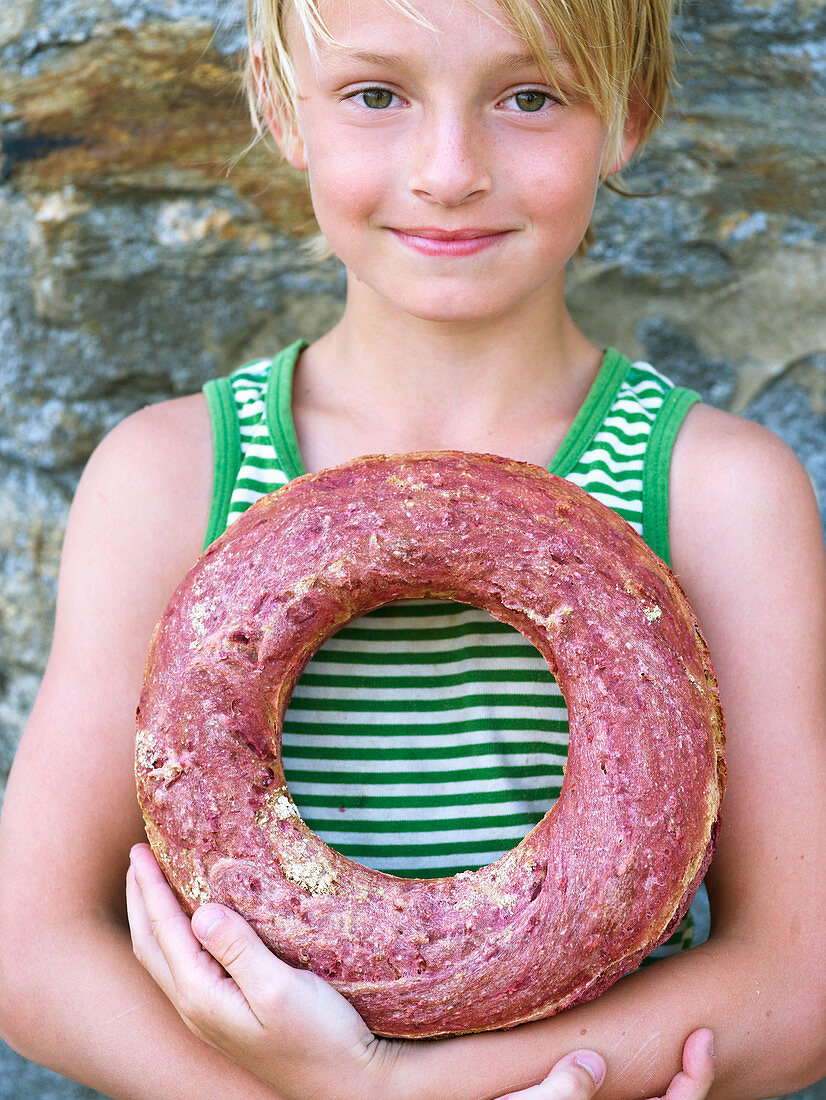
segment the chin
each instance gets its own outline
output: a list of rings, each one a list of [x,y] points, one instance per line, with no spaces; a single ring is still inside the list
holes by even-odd
[[[518,294],[505,299],[480,296],[478,285],[470,288],[463,286],[452,293],[450,288],[434,280],[428,291],[420,295],[405,293],[394,296],[384,295],[385,299],[401,313],[423,321],[450,324],[476,324],[495,319],[517,306],[522,299]]]

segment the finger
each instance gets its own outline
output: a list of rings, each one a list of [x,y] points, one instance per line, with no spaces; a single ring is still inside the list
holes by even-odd
[[[683,1071],[675,1076],[666,1093],[664,1100],[703,1100],[712,1085],[714,1077],[713,1035],[710,1030],[703,1028],[690,1034],[684,1046],[682,1059]]]
[[[598,1053],[588,1050],[580,1050],[572,1052],[556,1063],[550,1073],[542,1082],[525,1090],[500,1097],[499,1100],[591,1100],[604,1080],[606,1069],[605,1062]]]
[[[127,913],[133,950],[137,959],[169,998],[174,991],[174,983],[165,958],[155,938],[141,891],[138,885],[133,867],[130,865],[126,880],[126,893]]]
[[[203,988],[220,981],[223,976],[219,966],[201,947],[192,930],[189,917],[182,909],[148,846],[137,844],[130,854],[132,880],[136,889],[133,893],[133,910],[136,922],[136,932],[133,938],[138,958],[178,1009],[186,1015],[187,1003],[196,999]]]
[[[237,913],[225,906],[209,903],[197,909],[191,920],[191,929],[200,944],[235,982],[252,1010],[260,1019],[262,1006],[269,1005],[285,993],[292,982],[300,981],[303,975],[273,955],[248,923]]]

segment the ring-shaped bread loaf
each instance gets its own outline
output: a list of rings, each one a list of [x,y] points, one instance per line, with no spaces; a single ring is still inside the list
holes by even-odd
[[[201,556],[171,600],[151,642],[138,718],[136,764],[139,795],[152,848],[188,913],[210,899],[237,909],[279,957],[326,978],[354,1004],[372,1030],[382,1035],[420,1037],[493,1029],[541,1018],[598,995],[668,937],[685,912],[712,856],[725,777],[723,723],[715,680],[698,624],[673,574],[623,519],[575,486],[531,465],[489,456],[439,452],[396,456],[370,456],[297,480],[255,504]],[[488,867],[447,878],[403,880],[354,863],[330,848],[304,824],[285,786],[279,731],[291,692],[305,664],[327,637],[355,617],[390,601],[417,597],[447,598],[478,606],[522,632],[546,658],[570,709],[570,747],[560,798],[546,816],[517,846]]]

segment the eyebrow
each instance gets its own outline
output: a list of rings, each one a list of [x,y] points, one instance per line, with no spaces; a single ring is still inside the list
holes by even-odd
[[[400,54],[384,54],[371,51],[359,50],[350,51],[345,45],[330,51],[331,56],[344,62],[351,61],[359,61],[379,67],[391,68],[409,65],[409,59]],[[493,55],[487,67],[492,70],[520,71],[528,68],[537,68],[537,62],[534,56],[527,52],[508,52]],[[562,62],[562,57],[555,51],[549,51],[549,61],[556,67]]]

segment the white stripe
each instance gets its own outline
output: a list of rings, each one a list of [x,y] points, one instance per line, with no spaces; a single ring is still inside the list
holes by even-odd
[[[264,495],[266,495],[266,491],[258,491],[237,486],[232,496],[232,504],[243,503],[250,504],[254,503]]]
[[[631,479],[621,482],[615,482],[607,479],[605,475],[600,479],[600,471],[593,471],[588,479],[583,481],[583,484],[591,485],[592,484],[597,485],[608,492],[616,492],[619,488],[624,492],[633,492],[640,493],[642,490],[642,483],[641,479]],[[633,498],[626,502],[626,507],[635,508],[637,502]]]
[[[258,458],[269,461],[272,457],[272,447],[266,443],[262,443],[251,442],[244,450],[244,455],[245,459]],[[285,482],[287,478],[283,471],[262,469],[256,467],[256,471],[261,478],[265,480],[272,480],[273,475],[279,475],[281,480]]]
[[[266,425],[261,423],[259,419],[250,424],[242,422],[239,426],[239,430],[242,437],[260,438],[268,442],[269,437]],[[270,453],[269,457],[274,460],[275,458],[275,452],[270,443],[269,449]],[[260,411],[263,412],[263,404],[260,404]]]
[[[638,463],[643,462],[650,432],[638,433],[633,433],[630,441],[608,431],[601,431],[595,436],[594,443],[595,447],[604,450],[610,449],[631,461]],[[620,469],[624,469],[624,463]]]
[[[543,787],[554,786],[559,776],[545,776],[513,777],[504,782],[501,778],[452,781],[434,792],[458,799],[463,795],[469,795],[479,804],[484,804],[484,796],[488,793],[497,793],[505,789],[511,792],[539,792]],[[336,783],[336,792],[343,796],[362,797],[368,792],[392,799],[402,805],[406,796],[422,796],[422,786],[414,783],[398,783],[366,784],[341,780]],[[300,781],[288,784],[295,800],[300,805],[302,796],[330,796],[330,784]],[[421,813],[429,813],[429,809],[423,808]]]
[[[509,848],[497,848],[481,853],[467,854],[463,853],[442,855],[433,854],[427,856],[426,867],[422,867],[423,859],[416,857],[375,857],[368,861],[362,861],[364,865],[392,874],[395,869],[404,870],[419,870],[419,877],[437,877],[430,872],[443,868],[448,868],[467,863],[478,863],[481,867],[493,862],[506,852]]]
[[[309,749],[323,749],[340,747],[342,735],[347,738],[347,744],[360,750],[370,749],[377,752],[384,750],[420,750],[427,753],[431,744],[439,745],[443,735],[441,731],[417,730],[412,734],[389,735],[380,731],[373,735],[352,735],[346,732],[331,734],[317,734],[301,731],[289,731],[282,737],[285,750],[298,746]],[[512,746],[530,739],[551,745],[566,745],[568,737],[563,733],[536,732],[510,729],[491,731],[457,731],[451,738],[451,746],[463,747],[485,744],[496,746],[509,753],[513,752]],[[565,711],[560,707],[560,714],[564,717]]]
[[[253,385],[264,385],[267,374],[268,375],[272,360],[270,359],[261,359],[246,364],[233,373],[232,378],[234,386]]]
[[[412,701],[429,700],[452,702],[468,701],[478,697],[480,686],[484,680],[467,684],[411,686],[408,691],[403,688],[373,684],[370,690],[384,709],[389,704],[398,703],[403,705]],[[498,700],[492,704],[498,711],[504,707],[512,714],[536,715],[536,709],[509,705],[511,700],[519,700],[527,697],[542,697],[542,706],[550,706],[550,698],[559,699],[559,694],[541,690],[546,684],[526,685],[522,683],[497,682],[491,685],[485,685],[486,693]],[[314,686],[299,682],[293,697],[311,703],[316,700],[351,700],[365,697],[364,689],[358,683],[351,688],[343,686]],[[505,702],[500,702],[500,697],[505,697]]]
[[[643,458],[633,458],[633,463],[628,455],[619,460],[615,459],[599,441],[587,452],[587,458],[590,465],[597,461],[604,463],[610,473],[629,472],[629,463],[632,469],[642,471],[643,463]],[[591,468],[586,471],[575,471],[569,476],[569,480],[587,481],[592,478],[609,476],[604,470]]]
[[[235,390],[236,399],[243,406],[243,415],[247,416],[251,415],[251,407],[258,409],[263,410],[263,391],[261,387],[240,389],[240,387]]]
[[[255,468],[242,465],[239,470],[239,479],[249,479],[258,482],[254,489],[249,490],[238,486],[233,493],[233,500],[238,499],[235,493],[250,492],[258,493],[255,499],[262,495],[266,495],[273,485],[281,486],[285,484],[286,480],[283,476],[279,477],[277,472],[273,472],[272,477],[267,481],[262,478],[257,476],[258,472]]]
[[[476,682],[488,684],[487,675],[491,672],[517,672],[528,671],[540,675],[544,672],[548,677],[547,681],[529,682],[519,681],[524,690],[536,690],[537,686],[553,687],[547,664],[537,650],[535,660],[527,652],[521,660],[519,655],[484,658],[484,667],[480,668],[478,659],[456,657],[443,663],[409,665],[402,663],[397,664],[373,663],[369,659],[374,652],[389,653],[388,648],[383,646],[379,648],[372,642],[360,641],[345,650],[329,651],[326,646],[316,654],[308,666],[313,672],[343,676],[349,671],[360,676],[381,679],[387,677],[427,677],[430,682],[448,676],[472,674]],[[361,655],[363,659],[354,664],[337,660],[335,652]]]
[[[314,761],[305,759],[288,761],[290,769],[302,769],[315,766],[323,769],[329,774],[352,776],[359,768],[369,770],[369,774],[409,774],[409,768],[413,766],[423,779],[429,773],[446,773],[471,769],[496,769],[502,767],[538,767],[549,768],[561,766],[561,757],[551,753],[533,753],[518,759],[506,753],[493,751],[483,755],[458,756],[450,759],[423,759],[419,757],[413,760],[386,760],[375,759],[368,762],[354,761],[350,759],[340,760],[325,759]]]

